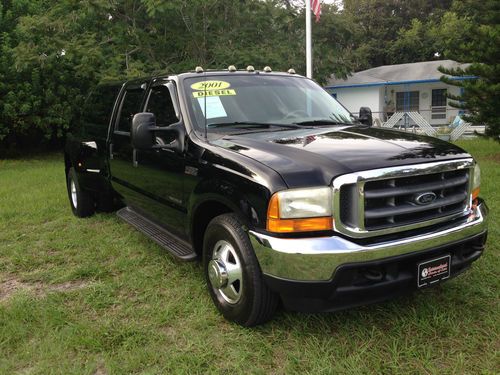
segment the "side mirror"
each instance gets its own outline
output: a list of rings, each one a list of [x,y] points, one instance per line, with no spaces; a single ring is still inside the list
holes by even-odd
[[[367,125],[368,126],[372,126],[373,124],[372,112],[370,108],[366,107],[361,107],[359,111],[359,121],[363,124]]]
[[[156,119],[154,113],[143,112],[135,114],[132,120],[131,139],[133,148],[141,150],[151,149],[155,143],[154,135],[152,129],[156,127]]]
[[[134,115],[132,122],[132,128],[131,135],[132,145],[134,149],[142,150],[153,149],[163,149],[170,150],[181,153],[184,152],[185,138],[186,133],[182,121],[177,122],[165,127],[157,127],[154,113],[142,112]],[[170,144],[160,145],[156,144],[155,132],[161,132],[174,134],[175,138]]]
[[[166,127],[162,127],[156,128],[153,130],[174,134],[175,138],[170,144],[164,145],[156,145],[152,148],[166,149],[171,150],[175,152],[182,153],[184,152],[185,141],[186,133],[184,125],[181,121],[170,125]]]

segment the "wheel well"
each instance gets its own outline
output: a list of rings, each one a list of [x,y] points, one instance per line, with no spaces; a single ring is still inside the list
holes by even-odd
[[[212,219],[220,215],[233,212],[229,207],[219,202],[215,201],[209,201],[203,203],[197,208],[193,217],[192,234],[193,246],[195,251],[198,256],[201,256],[203,251],[203,242],[204,234],[208,225]]]

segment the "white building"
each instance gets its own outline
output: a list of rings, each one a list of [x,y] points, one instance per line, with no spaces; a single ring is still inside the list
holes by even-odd
[[[430,124],[434,126],[449,125],[461,111],[450,106],[445,94],[460,95],[462,88],[448,85],[439,80],[443,74],[438,71],[439,65],[448,68],[466,67],[470,64],[461,64],[451,60],[443,60],[414,63],[382,66],[355,73],[345,80],[332,77],[328,82],[325,88],[349,110],[357,115],[360,107],[368,107],[373,111],[374,124],[379,126],[389,118],[395,112],[418,112]],[[470,79],[475,77],[449,77],[458,80]],[[406,115],[399,124],[405,120],[412,124],[411,120]]]

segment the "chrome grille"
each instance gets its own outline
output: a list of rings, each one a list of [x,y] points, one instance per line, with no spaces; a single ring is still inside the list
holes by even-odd
[[[365,237],[403,231],[434,224],[468,214],[470,210],[471,175],[474,164],[473,159],[463,159],[458,161],[440,162],[389,168],[359,172],[342,176],[334,180],[334,201],[335,229],[341,232],[354,237]]]
[[[433,174],[366,182],[364,188],[365,230],[375,230],[400,225],[410,224],[421,221],[431,220],[435,218],[463,211],[467,204],[468,182],[468,170],[458,170]],[[417,198],[426,195],[434,197],[434,201],[424,204],[417,203]]]

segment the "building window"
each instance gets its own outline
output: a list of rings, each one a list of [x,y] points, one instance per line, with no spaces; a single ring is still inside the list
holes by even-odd
[[[432,102],[431,106],[434,107],[442,107],[447,105],[447,96],[446,98],[447,90],[445,89],[433,89],[432,92]]]
[[[405,111],[419,111],[419,91],[409,91],[407,92],[396,92],[396,111],[400,112]]]

